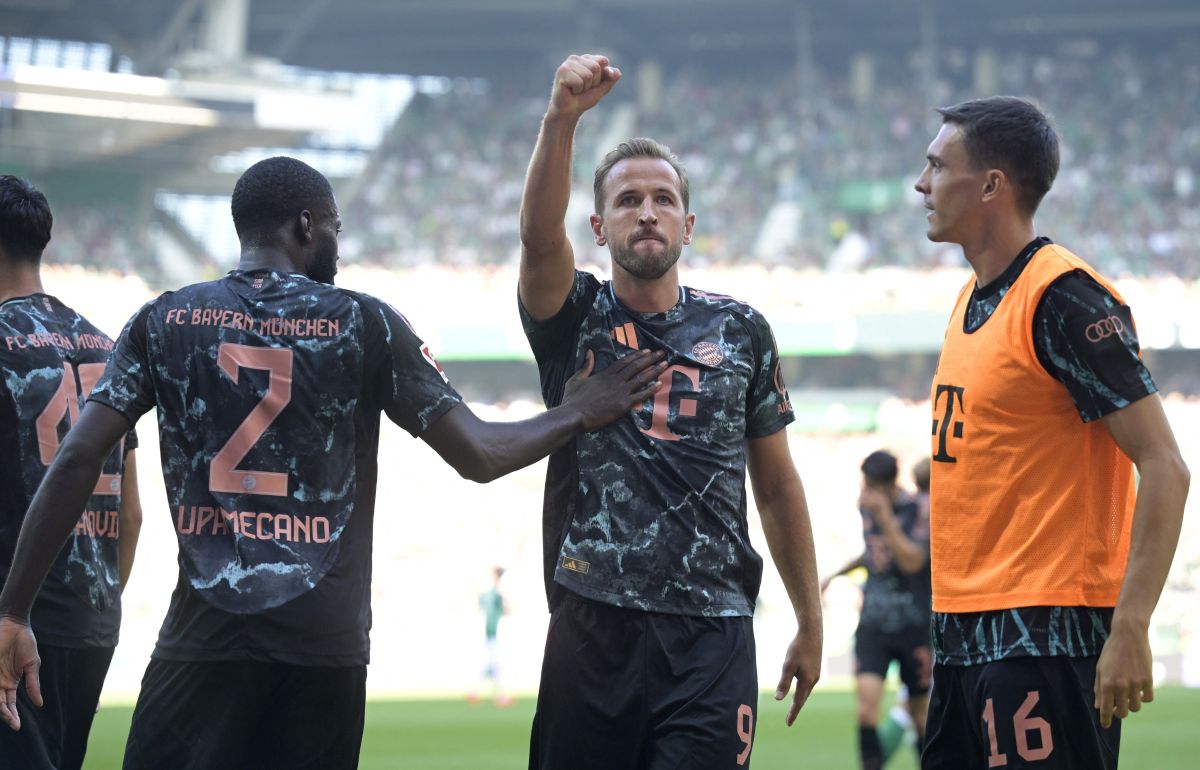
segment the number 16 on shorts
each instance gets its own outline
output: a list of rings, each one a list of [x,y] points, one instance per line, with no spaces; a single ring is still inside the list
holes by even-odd
[[[1055,748],[1050,723],[1043,718],[1031,715],[1041,698],[1038,690],[1028,692],[1022,704],[1008,720],[1004,714],[997,714],[993,698],[987,698],[982,717],[989,745],[988,768],[998,768],[1009,766],[1009,747],[1015,748],[1016,755],[1027,762],[1041,761],[1049,757]],[[1005,750],[1001,751],[1000,740],[1004,741]]]

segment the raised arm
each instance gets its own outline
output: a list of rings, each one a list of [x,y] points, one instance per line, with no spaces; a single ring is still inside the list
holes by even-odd
[[[22,525],[11,567],[0,598],[0,717],[16,730],[21,726],[16,707],[16,691],[22,675],[27,678],[26,686],[34,703],[41,706],[40,684],[38,677],[39,660],[34,639],[28,625],[30,612],[40,586],[83,510],[100,474],[104,461],[118,441],[130,428],[129,422],[118,412],[102,404],[88,402],[77,423],[68,433],[33,498]]]
[[[1112,630],[1098,662],[1095,686],[1095,702],[1102,726],[1109,726],[1114,715],[1119,718],[1140,710],[1141,703],[1153,701],[1152,659],[1148,635],[1150,619],[1168,575],[1180,534],[1185,503],[1190,483],[1190,473],[1183,460],[1157,394],[1152,394],[1102,418],[1118,446],[1136,466],[1140,478],[1133,521],[1129,556],[1124,578],[1112,621]]]
[[[641,351],[625,356],[598,374],[593,374],[594,355],[589,351],[583,368],[569,380],[562,404],[530,419],[510,422],[490,422],[479,419],[465,404],[457,405],[436,421],[421,437],[430,446],[463,477],[473,481],[485,483],[535,462],[565,444],[579,433],[596,430],[637,408],[662,385],[656,378],[666,369],[663,352]]]
[[[923,570],[929,562],[929,552],[927,547],[908,536],[895,515],[893,502],[889,496],[877,489],[864,488],[858,501],[860,508],[869,512],[879,527],[886,544],[900,570],[906,574],[914,574]]]
[[[846,574],[860,567],[864,566],[864,558],[861,553],[860,555],[847,562],[838,570],[822,579],[820,585],[820,591],[823,596],[833,579]]]
[[[562,306],[570,291],[574,275],[573,251],[566,232],[565,217],[570,197],[574,134],[581,115],[600,101],[612,88],[620,77],[620,71],[610,65],[607,57],[600,55],[571,55],[556,71],[549,105],[544,117],[525,181],[520,217],[520,231],[522,246],[519,281],[519,299],[532,318],[539,321],[552,317]]]
[[[770,435],[747,440],[747,461],[752,488],[770,553],[786,589],[796,617],[797,631],[787,651],[780,680],[775,693],[776,700],[783,700],[795,679],[795,692],[786,717],[789,726],[793,723],[819,678],[822,659],[823,631],[813,537],[804,489],[791,457],[785,429]]]

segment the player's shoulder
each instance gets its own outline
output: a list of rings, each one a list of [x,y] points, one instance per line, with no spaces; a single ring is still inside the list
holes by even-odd
[[[398,324],[402,324],[405,329],[414,334],[415,330],[408,318],[392,304],[387,301],[366,292],[338,287],[333,287],[349,300],[357,305],[366,324],[380,323],[389,331]]]
[[[12,299],[0,304],[0,325],[10,328],[21,328],[33,325],[47,329],[66,329],[98,334],[104,336],[87,318],[54,295],[39,293]]]
[[[762,314],[747,302],[726,294],[684,286],[683,289],[686,300],[691,310],[697,312],[733,315],[752,325],[766,325],[766,321]]]
[[[1048,242],[1039,249],[1036,255],[1037,259],[1044,265],[1052,281],[1054,276],[1080,271],[1094,277],[1099,277],[1099,273],[1084,259],[1062,245],[1054,242]]]
[[[576,268],[574,285],[572,290],[574,294],[580,297],[588,297],[595,298],[600,295],[614,296],[611,279],[602,280],[595,274],[587,270]]]
[[[335,289],[340,295],[350,302],[358,306],[364,317],[388,319],[392,316],[398,317],[407,324],[407,319],[390,303],[374,295],[361,291],[339,287],[330,287]]]
[[[10,298],[0,304],[0,327],[17,330],[27,325],[33,319],[40,315],[49,315],[55,311],[51,302],[54,298],[47,295],[36,294],[32,295]]]

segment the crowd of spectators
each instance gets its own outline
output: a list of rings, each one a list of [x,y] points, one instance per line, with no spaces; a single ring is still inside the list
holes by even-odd
[[[135,224],[133,215],[126,207],[115,205],[88,205],[76,203],[61,204],[52,200],[54,220],[51,239],[44,254],[45,263],[52,265],[76,265],[85,266],[102,271],[140,277],[152,283],[157,276],[157,263],[147,227]]]
[[[931,79],[916,56],[893,61],[876,58],[866,73],[846,66],[842,72],[778,73],[771,77],[729,72],[718,78],[698,71],[675,72],[663,64],[661,83],[649,96],[634,77],[582,123],[577,142],[576,182],[586,190],[596,161],[617,134],[651,135],[666,142],[683,158],[693,178],[692,203],[699,220],[688,263],[700,267],[761,265],[839,274],[881,267],[917,270],[962,266],[958,250],[926,242],[918,195],[910,189],[939,120],[932,108],[978,94],[980,55],[947,49]],[[992,58],[989,90],[1032,96],[1054,115],[1063,137],[1063,169],[1039,216],[1040,229],[1114,276],[1200,278],[1200,61],[1186,49],[1104,51],[1083,46],[1056,53],[1010,51]],[[342,211],[347,224],[343,254],[364,264],[385,267],[514,265],[519,256],[518,213],[524,174],[546,100],[546,83],[473,82],[438,95],[417,94],[377,153],[361,189]],[[58,206],[50,260],[146,274],[155,283],[152,242],[119,207]],[[605,254],[591,246],[585,218],[591,198],[578,193],[568,224],[583,258],[606,263]],[[783,207],[793,214],[773,222],[770,215]]]
[[[700,264],[767,263],[845,273],[874,265],[926,268],[959,264],[959,253],[926,242],[916,194],[910,190],[939,119],[932,107],[976,95],[976,58],[953,50],[944,56],[932,85],[921,89],[922,72],[915,61],[875,61],[867,88],[856,78],[828,73],[807,79],[811,92],[803,93],[795,73],[779,74],[774,81],[729,74],[723,78],[664,70],[660,96],[641,100],[633,83],[614,91],[613,102],[634,108],[633,132],[666,140],[689,167],[699,225],[689,260]],[[1113,275],[1200,277],[1200,132],[1195,105],[1200,103],[1200,63],[1184,49],[1109,53],[1088,49],[1056,54],[1008,52],[995,58],[993,90],[1032,96],[1054,115],[1063,137],[1063,170],[1038,219],[1045,231]],[[359,233],[355,244],[365,262],[390,266],[505,264],[518,258],[517,215],[524,173],[545,103],[545,88],[515,90],[498,83],[490,90],[419,97],[401,118],[397,140],[350,217]],[[607,106],[581,124],[576,181],[587,186],[612,108]],[[779,203],[792,204],[799,214],[783,232],[762,233],[770,211]],[[588,249],[582,218],[576,218],[577,239]]]

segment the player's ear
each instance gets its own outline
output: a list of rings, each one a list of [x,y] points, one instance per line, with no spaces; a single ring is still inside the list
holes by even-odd
[[[683,244],[688,245],[691,243],[694,225],[696,220],[695,213],[689,213],[685,216],[683,232]]]
[[[984,182],[981,192],[981,202],[988,202],[995,199],[1008,185],[1008,181],[1004,172],[999,169],[989,169],[985,175]]]
[[[313,221],[313,214],[307,209],[301,211],[297,217],[296,222],[296,233],[298,240],[302,243],[306,243],[312,241]]]
[[[590,225],[594,235],[594,239],[597,246],[605,246],[608,241],[603,231],[603,220],[601,216],[597,214],[592,214],[589,218]]]

